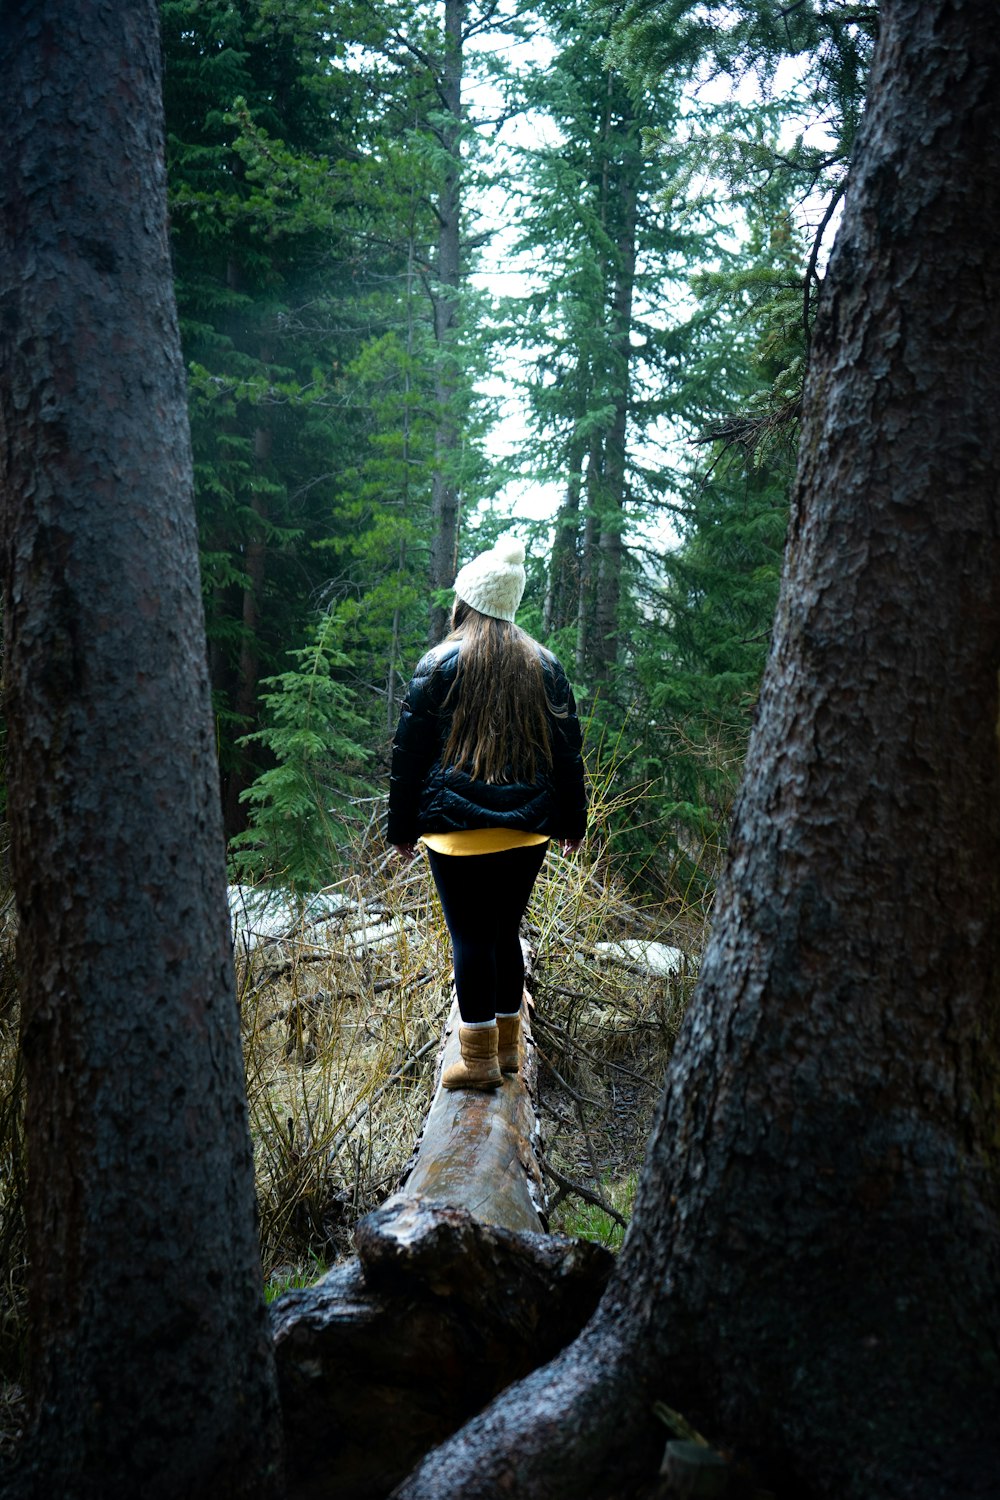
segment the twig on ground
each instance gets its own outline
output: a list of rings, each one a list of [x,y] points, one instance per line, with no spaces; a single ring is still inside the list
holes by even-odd
[[[575,1196],[599,1209],[610,1217],[623,1229],[627,1227],[627,1220],[598,1192],[593,1191],[565,1176],[547,1162],[542,1162],[542,1170],[560,1189],[563,1197],[570,1195]]]
[[[440,1038],[436,1034],[426,1043],[404,1060],[385,1080],[352,1114],[335,1137],[328,1150],[328,1159],[332,1160],[349,1140],[351,1136],[361,1122],[388,1091],[402,1081],[406,1074],[413,1070],[427,1055],[439,1045]],[[446,1014],[443,1008],[435,1019],[439,1021]]]
[[[602,1102],[581,1094],[569,1084],[553,1063],[549,1054],[535,1041],[539,1057],[549,1070],[563,1089],[579,1104],[586,1104],[599,1109],[602,1108]]]
[[[655,1085],[651,1079],[627,1067],[608,1058],[599,1058],[575,1037],[570,1037],[565,1028],[550,1020],[536,1020],[536,1029],[560,1034],[565,1040],[565,1046],[574,1048],[596,1066],[611,1068],[652,1089]]]

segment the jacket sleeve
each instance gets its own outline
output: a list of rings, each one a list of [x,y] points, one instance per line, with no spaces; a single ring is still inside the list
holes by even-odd
[[[422,789],[428,773],[439,752],[441,723],[438,711],[449,684],[441,670],[438,653],[432,650],[419,662],[406,692],[392,746],[387,827],[387,841],[391,844],[413,844],[418,836],[418,811]]]
[[[555,657],[550,657],[552,689],[550,700],[550,723],[553,745],[553,780],[555,837],[581,840],[586,830],[588,801],[582,751],[582,735],[573,693],[563,668]]]

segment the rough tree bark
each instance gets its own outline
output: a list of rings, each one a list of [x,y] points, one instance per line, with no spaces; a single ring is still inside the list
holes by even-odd
[[[103,0],[12,0],[0,20],[0,133],[6,157],[0,183],[0,423],[12,861],[19,916],[24,1060],[28,1087],[31,1433],[3,1493],[75,1500],[278,1495],[280,1414],[262,1295],[249,1136],[232,965],[198,567],[185,391],[168,254],[157,4],[149,0],[122,7]]]
[[[752,1457],[776,1495],[803,1500],[963,1500],[1000,1494],[1000,1220],[996,1168],[1000,959],[1000,765],[997,740],[1000,639],[1000,260],[1000,32],[989,0],[885,0],[866,122],[817,325],[782,599],[713,939],[675,1054],[620,1267],[591,1325],[563,1356],[513,1389],[428,1459],[397,1492],[401,1498],[604,1496],[653,1466],[666,1434],[650,1417],[657,1396],[688,1415],[711,1439]]]
[[[276,1301],[272,1315],[287,1437],[289,1500],[382,1500],[431,1446],[444,1440],[501,1391],[571,1342],[592,1313],[610,1274],[611,1252],[585,1241],[498,1227],[477,1221],[467,1210],[403,1197],[363,1219],[356,1232],[357,1260],[342,1262],[311,1288],[289,1291]]]

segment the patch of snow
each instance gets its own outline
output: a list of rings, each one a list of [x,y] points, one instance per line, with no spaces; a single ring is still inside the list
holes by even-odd
[[[229,902],[234,942],[251,951],[261,942],[271,941],[291,936],[303,927],[342,912],[350,903],[341,896],[330,893],[311,896],[303,902],[293,902],[287,893],[260,887],[233,885],[228,888]]]
[[[389,946],[396,942],[401,932],[406,929],[414,929],[417,925],[412,917],[405,916],[399,921],[392,920],[384,921],[376,920],[348,930],[339,930],[336,939],[338,947],[343,951],[369,950]]]
[[[678,948],[657,942],[638,939],[624,939],[617,942],[600,942],[595,945],[596,952],[606,955],[611,961],[622,961],[643,969],[650,974],[665,977],[679,973],[685,962],[685,953]]]
[[[301,901],[294,901],[287,892],[232,884],[228,891],[234,944],[250,953],[260,944],[294,938],[306,940],[312,948],[358,951],[384,947],[396,941],[402,931],[417,926],[413,918],[406,915],[399,921],[374,916],[366,921],[363,908],[349,898],[333,893],[319,893]],[[337,918],[335,930],[331,930],[330,922]]]

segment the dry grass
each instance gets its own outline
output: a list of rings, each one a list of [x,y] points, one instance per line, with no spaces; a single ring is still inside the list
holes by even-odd
[[[528,935],[537,958],[534,986],[536,1004],[535,1031],[543,1066],[541,1100],[552,1228],[588,1234],[589,1208],[602,1208],[605,1220],[622,1225],[628,1212],[666,1065],[692,988],[703,935],[700,923],[680,904],[672,914],[639,909],[609,875],[581,860],[565,861],[550,855],[528,914]],[[670,971],[654,972],[666,943],[678,951]],[[608,1239],[599,1213],[593,1235]]]
[[[447,935],[424,859],[407,868],[386,865],[379,847],[360,849],[356,872],[323,894],[331,911],[304,904],[280,931],[254,943],[238,933],[236,961],[260,1212],[263,1270],[270,1290],[308,1279],[350,1250],[353,1225],[396,1187],[407,1165],[429,1103],[440,1030],[450,1004],[450,957]],[[601,947],[621,940],[670,942],[695,953],[702,937],[699,922],[679,904],[670,915],[639,910],[609,875],[599,840],[597,864],[550,851],[528,912],[527,935],[534,953],[535,1033],[542,1059],[543,1133],[554,1227],[608,1238],[625,1219],[666,1063],[693,980],[693,960],[669,974],[652,974],[636,956]],[[0,906],[0,1259],[0,1376],[7,1385],[6,1407],[0,1402],[0,1446],[16,1421],[24,1334],[23,1129],[11,923]]]
[[[437,1039],[449,1005],[446,933],[421,864],[380,875],[373,859],[358,873],[322,894],[343,903],[339,913],[321,919],[302,917],[288,933],[238,954],[249,1106],[254,1141],[265,1277],[279,1281],[348,1252],[353,1223],[392,1191],[408,1160],[429,1101]]]
[[[334,918],[302,917],[288,933],[239,954],[250,1116],[255,1145],[265,1277],[282,1286],[349,1251],[354,1223],[395,1188],[406,1168],[430,1100],[439,1035],[449,1007],[450,951],[426,862],[386,870],[379,851],[370,849],[357,874],[323,894],[345,903]],[[660,923],[631,904],[614,882],[579,859],[567,860],[550,853],[529,907],[526,933],[534,955],[535,1033],[541,1055],[547,1160],[555,1205],[584,1193],[604,1199],[604,1184],[636,1174],[666,1063],[694,976],[687,960],[672,974],[654,974],[625,954],[606,951],[616,941],[663,941]]]

